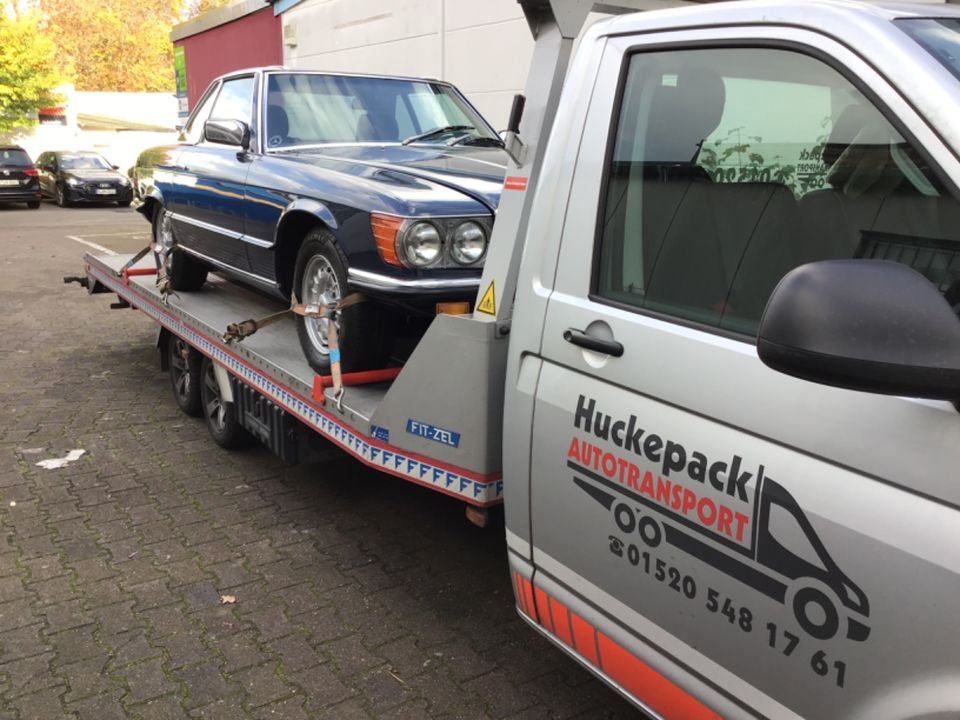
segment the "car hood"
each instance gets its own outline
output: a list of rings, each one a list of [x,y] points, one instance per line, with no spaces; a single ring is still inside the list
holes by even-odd
[[[445,147],[388,145],[384,146],[358,145],[328,147],[299,151],[288,151],[283,155],[351,174],[365,174],[370,167],[411,175],[456,189],[481,202],[494,212],[498,206],[506,169],[507,156],[505,152],[497,148],[480,148],[464,146]]]
[[[64,170],[63,174],[65,178],[74,178],[82,182],[118,182],[123,177],[119,172],[110,170],[79,169],[77,170]]]

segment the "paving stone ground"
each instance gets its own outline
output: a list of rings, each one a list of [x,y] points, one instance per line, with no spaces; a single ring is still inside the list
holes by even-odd
[[[335,718],[625,718],[637,716],[621,699],[523,624],[513,609],[502,531],[481,531],[466,522],[458,502],[371,471],[342,454],[322,465],[291,468],[261,448],[229,454],[214,445],[201,421],[179,414],[154,349],[156,326],[139,312],[107,310],[110,295],[89,296],[60,278],[78,272],[85,248],[65,236],[85,236],[100,244],[132,250],[147,225],[130,212],[94,209],[63,210],[45,204],[40,211],[0,209],[0,720],[41,720]],[[72,449],[86,450],[80,459],[59,470],[40,469],[35,462],[64,456]]]

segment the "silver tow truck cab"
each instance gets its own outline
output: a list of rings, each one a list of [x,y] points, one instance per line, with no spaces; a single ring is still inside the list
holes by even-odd
[[[960,69],[960,12],[947,6],[891,8],[835,2],[743,2],[631,15],[599,23],[580,38],[540,165],[534,167],[510,335],[504,419],[504,467],[508,546],[518,606],[528,622],[655,716],[693,718],[945,718],[960,713],[957,625],[952,600],[960,589],[960,485],[955,480],[960,454],[960,413],[946,397],[944,386],[926,393],[821,368],[805,375],[757,355],[772,294],[797,307],[806,278],[832,278],[822,295],[849,297],[811,325],[829,330],[857,305],[853,281],[867,260],[892,260],[921,274],[955,306],[960,300]],[[908,307],[913,299],[890,285],[868,287],[866,305]],[[820,276],[789,274],[799,266],[852,259],[849,289],[836,266]],[[891,320],[897,353],[916,345],[913,324]],[[940,349],[960,369],[960,358],[945,340]],[[956,331],[948,312],[943,337]]]

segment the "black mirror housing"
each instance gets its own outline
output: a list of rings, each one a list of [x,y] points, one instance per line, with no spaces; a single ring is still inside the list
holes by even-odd
[[[860,391],[955,401],[960,399],[960,320],[935,286],[913,269],[899,263],[876,260],[831,260],[806,264],[791,271],[781,281],[768,301],[758,332],[758,351],[761,361],[776,371],[815,382]]]
[[[236,120],[207,120],[204,124],[204,138],[210,142],[241,147],[244,151],[249,149],[250,139],[250,129],[246,123]]]

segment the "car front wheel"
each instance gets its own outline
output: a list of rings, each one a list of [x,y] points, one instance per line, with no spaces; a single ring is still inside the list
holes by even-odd
[[[63,208],[68,207],[71,205],[66,188],[61,182],[56,185],[55,196],[56,202],[58,206]]]
[[[342,372],[352,372],[385,367],[392,346],[393,335],[390,321],[391,309],[369,301],[349,306],[339,313],[337,332]],[[299,302],[320,305],[327,299],[339,301],[349,292],[347,282],[347,261],[331,234],[326,229],[315,229],[306,236],[298,252],[294,276],[294,286]],[[331,351],[329,343],[329,319],[297,317],[297,331],[302,349],[311,367],[320,374],[331,374]]]

